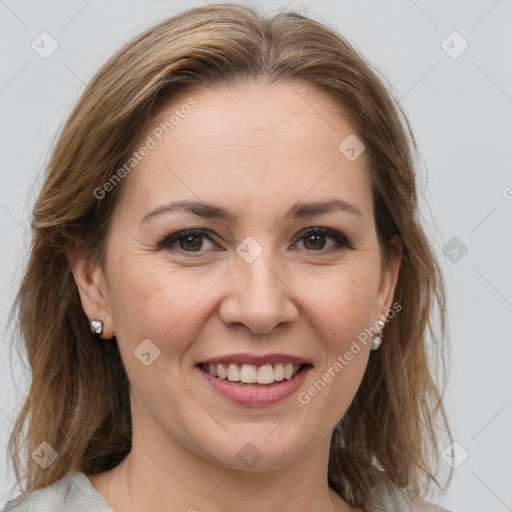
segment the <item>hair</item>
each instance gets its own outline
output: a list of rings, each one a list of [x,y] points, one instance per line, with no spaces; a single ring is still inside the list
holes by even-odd
[[[128,159],[161,108],[179,94],[215,85],[236,86],[246,82],[273,84],[305,84],[334,99],[366,147],[379,246],[386,264],[395,248],[392,237],[399,236],[404,249],[393,299],[403,308],[386,327],[384,345],[371,354],[362,382],[348,410],[332,433],[328,472],[328,484],[353,506],[366,504],[372,486],[384,481],[392,482],[413,496],[424,496],[425,489],[440,485],[435,474],[439,456],[439,429],[451,436],[435,362],[444,368],[442,352],[446,338],[445,293],[442,272],[421,223],[413,152],[418,149],[409,123],[396,98],[375,69],[334,29],[297,12],[281,11],[270,17],[249,6],[227,3],[189,9],[152,27],[124,45],[92,78],[63,126],[46,165],[43,183],[32,212],[30,257],[14,304],[13,314],[22,352],[27,355],[31,373],[29,392],[19,412],[10,439],[10,452],[18,485],[24,494],[49,485],[75,470],[93,475],[114,468],[131,450],[131,418],[128,380],[116,342],[100,342],[89,328],[72,273],[71,260],[78,255],[104,264],[103,252],[109,224],[122,182],[100,200],[96,193]],[[43,470],[29,455],[44,440],[58,452],[58,461]]]

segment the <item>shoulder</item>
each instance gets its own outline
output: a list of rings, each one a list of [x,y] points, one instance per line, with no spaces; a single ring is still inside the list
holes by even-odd
[[[395,484],[387,480],[383,480],[371,490],[369,503],[365,509],[368,512],[388,512],[400,510],[402,512],[451,512],[440,506],[425,500],[418,498],[413,499]]]
[[[71,472],[51,485],[26,494],[8,502],[2,512],[41,512],[50,510],[53,512],[86,512],[90,510],[105,512],[113,512],[112,510],[91,484],[85,474],[77,472]]]

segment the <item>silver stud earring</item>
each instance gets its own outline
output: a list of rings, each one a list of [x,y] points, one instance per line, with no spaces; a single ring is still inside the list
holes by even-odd
[[[103,321],[94,319],[90,321],[90,327],[92,332],[100,337],[103,333]]]
[[[380,320],[375,323],[378,327],[377,335],[372,338],[371,345],[371,350],[375,350],[374,351],[378,349],[382,343],[382,328],[385,326],[384,321]]]

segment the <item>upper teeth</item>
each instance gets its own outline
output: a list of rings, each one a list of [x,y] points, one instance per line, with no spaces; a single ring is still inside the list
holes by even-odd
[[[259,366],[248,364],[239,365],[234,363],[226,364],[204,364],[203,368],[209,372],[212,376],[228,380],[234,382],[240,381],[244,383],[248,383],[269,384],[275,381],[279,381],[291,379],[298,371],[301,366],[290,363],[278,363],[274,365],[270,364]]]

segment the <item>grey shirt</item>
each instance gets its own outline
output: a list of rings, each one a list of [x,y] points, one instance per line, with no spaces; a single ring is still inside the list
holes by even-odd
[[[24,500],[16,506],[18,498],[9,502],[2,512],[107,512],[114,512],[111,508],[91,484],[85,474],[80,472],[70,472],[66,476],[49,486],[27,494]],[[388,485],[372,489],[372,494],[376,504],[369,509],[364,512],[450,512],[443,508],[423,500],[411,503],[398,488]]]

